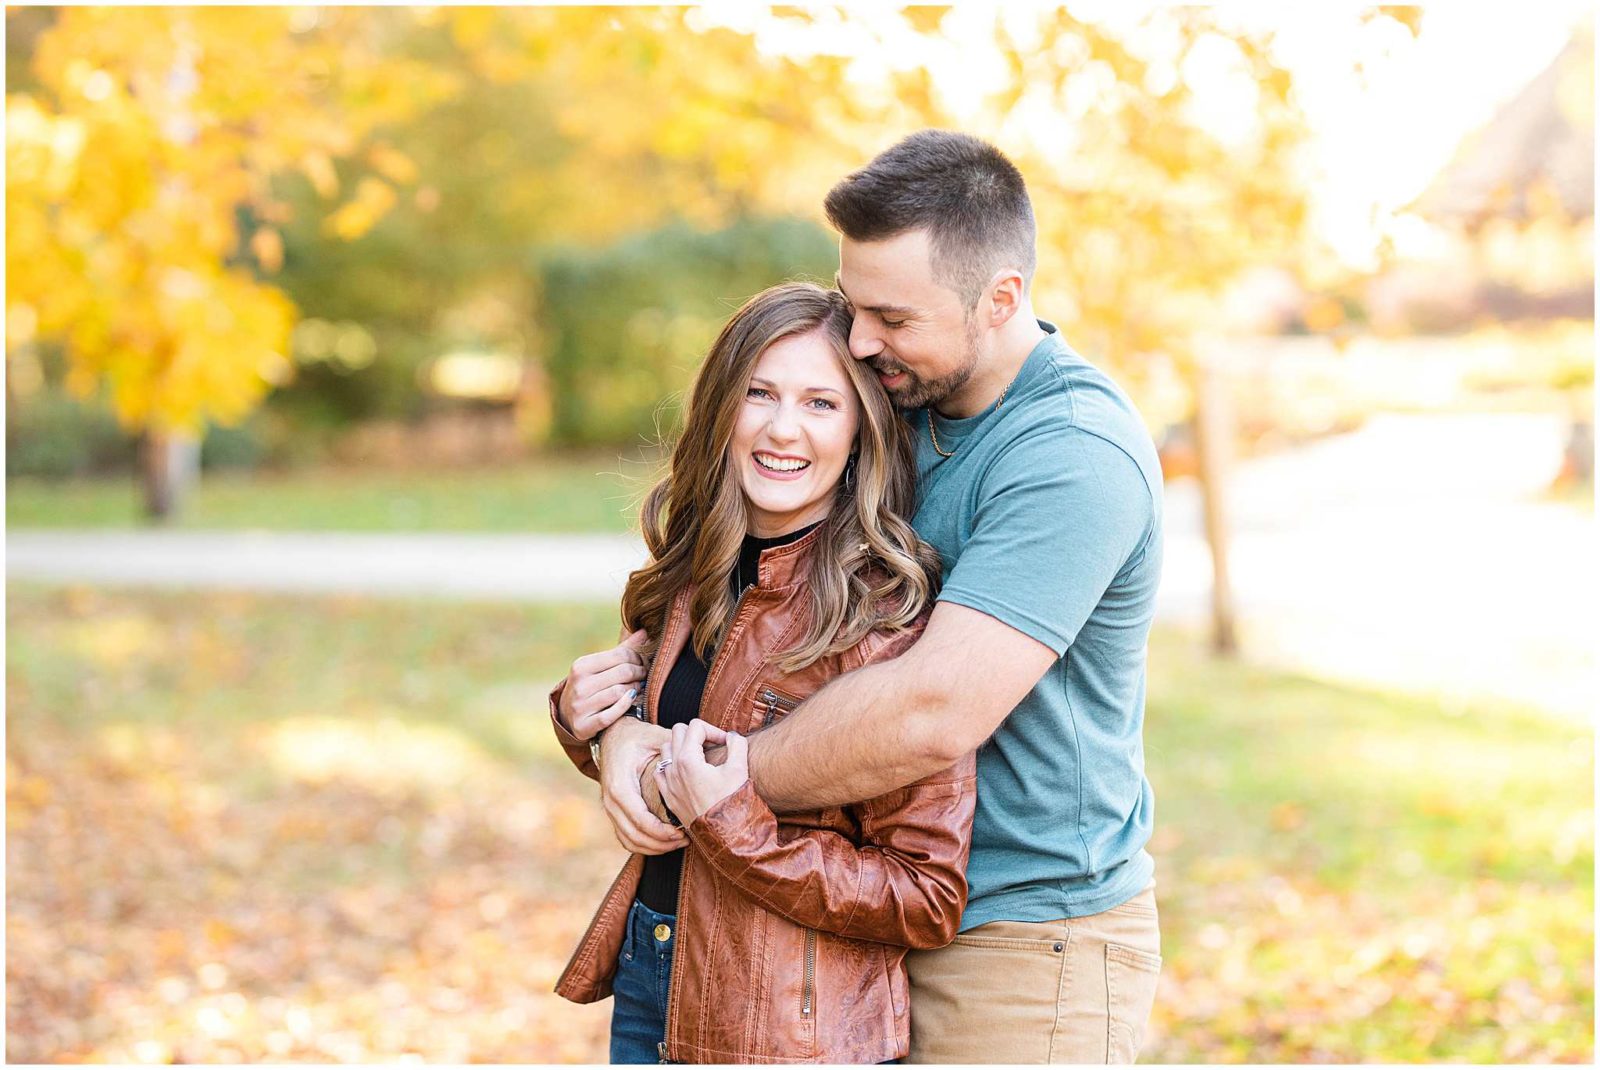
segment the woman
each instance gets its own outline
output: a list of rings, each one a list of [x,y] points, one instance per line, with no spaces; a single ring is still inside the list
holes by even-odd
[[[913,507],[914,471],[906,429],[876,380],[848,354],[849,312],[841,295],[806,283],[769,288],[749,301],[725,326],[698,374],[669,473],[645,498],[641,521],[652,560],[630,577],[621,606],[630,644],[652,658],[638,715],[674,729],[660,761],[646,770],[687,832],[687,848],[653,857],[632,855],[605,898],[556,989],[577,1003],[613,996],[612,1062],[880,1062],[902,1057],[908,1049],[908,985],[902,963],[907,947],[940,947],[954,938],[966,897],[965,869],[975,797],[974,759],[881,798],[842,808],[776,818],[748,781],[743,736],[777,720],[838,674],[899,654],[920,635],[938,578],[938,559],[903,519]],[[580,770],[598,775],[587,741],[629,707],[637,675],[581,659],[551,697],[555,732]],[[705,762],[705,743],[726,745],[723,765]]]

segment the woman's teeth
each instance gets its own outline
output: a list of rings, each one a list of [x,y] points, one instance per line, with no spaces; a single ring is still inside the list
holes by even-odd
[[[809,466],[810,462],[797,459],[782,459],[755,454],[754,457],[757,463],[763,467],[773,471],[784,472],[794,472]]]

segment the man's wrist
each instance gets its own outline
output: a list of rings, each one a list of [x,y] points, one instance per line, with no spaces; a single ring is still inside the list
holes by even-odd
[[[603,742],[609,733],[623,725],[632,718],[626,716],[615,721],[610,725],[596,733],[591,741],[592,755],[598,758],[598,754],[603,751]],[[644,763],[644,759],[648,757],[649,752],[647,748],[639,764],[641,769]],[[638,723],[647,725],[650,723],[640,718]],[[625,734],[632,729],[623,729]]]

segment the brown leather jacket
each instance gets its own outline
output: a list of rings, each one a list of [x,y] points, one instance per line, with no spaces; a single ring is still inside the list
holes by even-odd
[[[971,755],[947,770],[864,803],[776,818],[748,782],[687,827],[690,842],[682,868],[664,1058],[689,1063],[784,1062],[875,1063],[907,1054],[909,1030],[908,984],[903,962],[907,947],[942,947],[955,937],[967,894],[965,875],[975,803],[975,758]],[[780,718],[834,677],[869,663],[895,657],[916,641],[927,614],[905,633],[868,635],[857,646],[785,677],[764,660],[794,642],[810,613],[804,575],[820,530],[761,554],[759,583],[745,593],[709,671],[700,716],[722,728],[748,734]],[[589,1003],[609,996],[628,914],[639,883],[644,856],[631,856],[602,902],[555,990],[573,1002]],[[666,672],[687,643],[690,589],[673,601],[647,688],[646,711],[653,724]],[[587,744],[569,734],[558,717],[561,684],[550,695],[556,735],[580,771],[596,777]]]

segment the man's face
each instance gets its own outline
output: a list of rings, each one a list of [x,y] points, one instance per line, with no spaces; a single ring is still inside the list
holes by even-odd
[[[926,230],[913,230],[879,242],[858,242],[842,237],[837,285],[852,305],[854,316],[850,339],[850,354],[870,364],[896,405],[909,410],[942,401],[966,383],[979,362],[979,342],[976,319],[966,314],[959,296],[932,278],[930,242]]]

